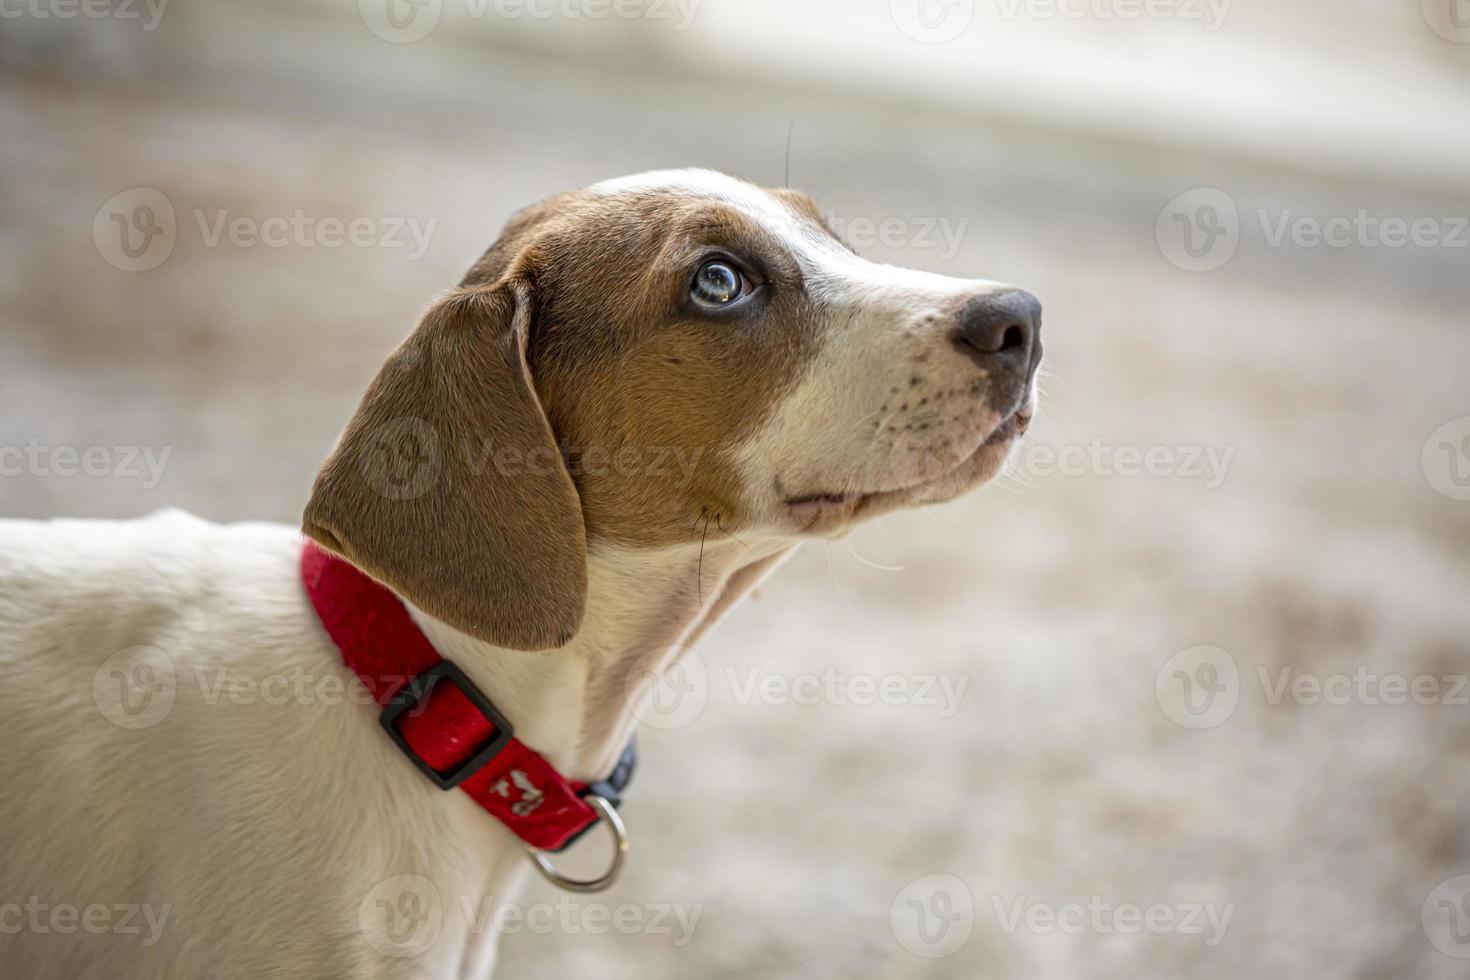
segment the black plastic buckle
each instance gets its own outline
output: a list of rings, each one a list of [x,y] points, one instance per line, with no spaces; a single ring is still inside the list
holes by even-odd
[[[457,786],[484,766],[502,750],[514,737],[512,726],[494,707],[487,698],[452,661],[442,660],[433,667],[417,675],[395,693],[383,707],[379,722],[394,741],[413,763],[441,789],[448,790]],[[435,687],[442,680],[447,680],[460,690],[486,720],[492,723],[496,730],[495,736],[466,761],[448,773],[442,773],[432,767],[414,751],[397,725],[397,720],[406,712],[426,704]]]

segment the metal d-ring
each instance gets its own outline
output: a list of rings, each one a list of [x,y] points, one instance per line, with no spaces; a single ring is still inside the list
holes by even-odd
[[[537,848],[528,848],[528,852],[535,866],[545,878],[555,885],[570,891],[589,893],[601,891],[611,886],[619,876],[629,848],[629,843],[625,827],[616,809],[604,798],[595,794],[589,794],[584,798],[598,813],[601,821],[609,827],[614,839],[615,849],[611,865],[601,877],[589,880],[575,880],[562,875]]]

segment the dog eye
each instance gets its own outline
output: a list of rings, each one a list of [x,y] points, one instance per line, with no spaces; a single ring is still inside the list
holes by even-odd
[[[700,267],[691,286],[691,297],[700,306],[714,309],[728,307],[748,292],[747,281],[740,271],[726,261],[711,260]]]

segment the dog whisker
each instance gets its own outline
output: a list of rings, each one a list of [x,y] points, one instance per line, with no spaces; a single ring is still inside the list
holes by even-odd
[[[719,532],[730,538],[740,544],[746,551],[750,551],[751,547],[740,538],[727,531],[723,528],[718,513],[715,518],[716,527]]]
[[[906,566],[886,566],[865,558],[857,553],[854,549],[850,541],[846,543],[846,549],[849,555],[861,563],[877,570],[889,572],[899,572],[904,570]]]
[[[701,536],[696,575],[699,604],[702,607],[704,603],[702,591],[702,567],[705,544],[708,528],[710,521],[710,516],[706,516],[703,531]]]
[[[824,550],[830,576],[838,592],[844,603],[858,620],[865,625],[876,628],[878,624],[871,622],[858,611],[847,595],[836,575],[831,554],[831,542],[824,542]]]

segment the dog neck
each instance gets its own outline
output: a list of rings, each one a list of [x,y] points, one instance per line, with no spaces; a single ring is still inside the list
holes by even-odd
[[[656,679],[691,648],[705,630],[778,563],[791,546],[785,541],[746,542],[714,541],[650,551],[599,546],[589,558],[587,606],[581,628],[570,643],[553,651],[532,653],[494,646],[462,632],[410,605],[411,617],[442,656],[457,663],[514,727],[517,736],[571,780],[590,781],[606,777],[632,734],[638,710],[652,692]]]

